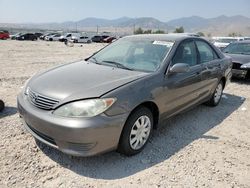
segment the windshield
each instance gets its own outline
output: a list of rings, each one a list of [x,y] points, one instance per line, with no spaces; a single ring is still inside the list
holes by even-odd
[[[243,54],[250,55],[250,43],[232,43],[226,47],[223,51],[224,53],[239,54]]]
[[[100,64],[112,66],[116,66],[117,67],[131,70],[135,70],[148,72],[152,72],[157,70],[161,64],[164,58],[172,47],[174,43],[166,41],[154,41],[142,39],[138,40],[134,39],[128,39],[124,38],[126,39],[121,39],[113,43],[102,50],[93,56],[90,60],[94,60],[93,62]]]

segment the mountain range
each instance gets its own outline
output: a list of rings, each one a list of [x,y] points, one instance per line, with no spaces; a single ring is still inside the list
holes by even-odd
[[[144,17],[136,18],[122,17],[117,19],[107,20],[109,19],[96,18],[92,17],[83,19],[75,22],[71,21],[59,23],[30,23],[18,24],[0,23],[0,27],[26,28],[40,29],[61,30],[75,30],[73,29],[82,30],[91,30],[95,31],[97,27],[100,31],[121,32],[119,31],[128,32],[133,32],[133,30],[140,27],[144,29],[150,29],[155,30],[160,29],[165,31],[170,32],[174,31],[176,27],[184,26],[185,32],[202,32],[206,34],[219,35],[227,35],[232,32],[243,35],[250,35],[250,18],[239,15],[233,16],[225,16],[223,15],[218,17],[212,18],[205,18],[197,16],[186,17],[177,19],[171,20],[167,22],[163,22],[159,20],[152,17]]]

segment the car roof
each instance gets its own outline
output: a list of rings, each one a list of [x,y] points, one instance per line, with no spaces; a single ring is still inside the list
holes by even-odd
[[[134,35],[123,37],[124,38],[133,39],[137,40],[138,39],[155,40],[172,41],[180,41],[184,39],[191,38],[199,38],[200,40],[200,37],[190,36],[189,34],[183,33],[177,33],[175,34],[146,34]]]

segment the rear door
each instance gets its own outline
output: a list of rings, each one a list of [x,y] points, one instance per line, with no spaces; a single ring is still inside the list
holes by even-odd
[[[217,54],[211,46],[206,42],[202,40],[196,40],[195,42],[197,47],[198,53],[198,62],[202,67],[201,77],[202,85],[201,92],[199,97],[201,98],[205,98],[209,96],[218,83],[219,76],[221,71],[221,60]]]
[[[196,104],[199,100],[198,96],[200,95],[201,81],[201,74],[202,68],[201,64],[198,64],[198,59],[197,50],[194,41],[189,39],[190,40],[186,40],[179,45],[173,58],[170,67],[178,63],[187,63],[190,67],[190,71],[183,73],[167,73],[164,82],[164,99],[162,99],[162,104],[164,104],[164,117],[168,117],[173,115],[189,107],[194,104]]]

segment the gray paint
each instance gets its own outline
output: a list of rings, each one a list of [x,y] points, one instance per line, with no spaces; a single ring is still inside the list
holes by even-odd
[[[67,118],[57,117],[52,114],[53,110],[47,111],[37,108],[29,103],[26,96],[23,92],[18,95],[18,108],[21,115],[27,124],[42,133],[54,138],[57,145],[51,145],[68,154],[86,156],[93,155],[115,149],[118,145],[121,132],[128,116],[137,107],[145,102],[149,102],[157,106],[159,113],[159,124],[166,119],[178,113],[208,100],[212,95],[219,81],[222,79],[229,80],[231,75],[231,60],[223,55],[219,50],[209,43],[208,43],[216,52],[220,58],[211,62],[200,64],[190,67],[190,71],[183,73],[173,73],[169,72],[171,61],[179,44],[185,40],[201,40],[207,42],[202,39],[194,37],[179,35],[141,35],[127,37],[122,40],[139,39],[137,40],[145,39],[175,41],[174,45],[157,71],[151,73],[147,73],[132,71],[89,63],[84,61],[73,63],[56,68],[36,76],[29,81],[28,85],[33,90],[43,95],[52,97],[61,100],[59,105],[76,100],[91,98],[101,98],[114,97],[118,100],[104,113],[92,118]],[[71,143],[85,145],[91,143],[95,145],[92,149],[79,151],[81,147],[71,149]],[[28,129],[31,133],[43,142],[47,143],[29,128]]]

